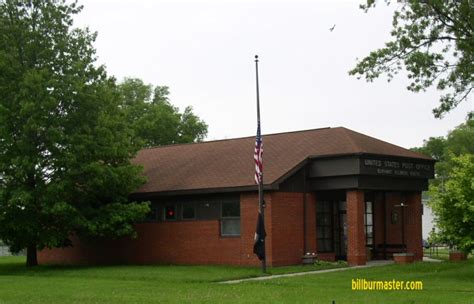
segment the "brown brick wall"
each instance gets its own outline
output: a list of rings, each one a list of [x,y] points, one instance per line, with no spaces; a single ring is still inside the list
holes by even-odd
[[[365,210],[364,197],[364,192],[360,190],[348,190],[346,194],[347,208],[348,245],[347,254],[347,260],[350,265],[362,265],[366,263],[365,231],[364,230],[364,214]]]
[[[275,192],[272,195],[272,215],[270,227],[272,238],[272,250],[273,254],[271,264],[274,266],[294,264],[301,264],[301,258],[304,253],[303,222],[304,224],[303,211],[303,193]]]
[[[422,260],[422,228],[421,215],[422,217],[421,192],[404,193],[398,192],[387,192],[385,198],[385,211],[386,223],[383,222],[383,197],[380,195],[377,196],[374,206],[375,236],[375,246],[383,243],[384,225],[386,230],[386,244],[402,244],[402,216],[401,207],[397,207],[403,202],[409,206],[405,208],[404,214],[405,220],[405,242],[407,245],[407,252],[414,254],[414,260]],[[395,224],[391,219],[394,212],[398,213],[398,220]],[[382,256],[381,252],[378,256]]]
[[[241,243],[242,252],[240,265],[260,265],[261,262],[256,257],[253,252],[254,237],[255,235],[258,212],[258,193],[243,193],[241,196]],[[266,203],[265,214],[265,227],[267,235],[265,242],[266,242],[266,252],[267,264],[271,265],[273,251],[271,247],[272,241],[271,237],[272,233],[270,228],[272,224],[271,217],[273,204],[271,195],[267,193],[264,198]],[[236,263],[228,263],[232,265]]]
[[[89,264],[135,263],[139,264],[158,263],[185,264],[223,264],[246,265],[260,265],[260,262],[253,253],[253,247],[258,208],[258,193],[243,193],[241,197],[241,237],[220,237],[220,224],[219,220],[199,221],[189,221],[142,223],[136,225],[138,237],[133,240],[127,238],[114,241],[104,241],[87,243],[74,239],[74,247],[63,249],[44,250],[39,252],[39,263]],[[266,243],[267,266],[300,264],[303,251],[303,193],[291,193],[275,192],[265,194],[265,223],[267,235]]]
[[[241,198],[241,237],[220,237],[220,224],[219,220],[143,223],[137,225],[138,238],[133,240],[126,238],[121,240],[86,243],[74,239],[74,247],[39,251],[39,263],[91,264],[137,263],[208,264],[261,265],[253,253],[253,247],[258,208],[258,193],[242,193]],[[302,255],[306,252],[317,252],[315,204],[317,199],[315,194],[306,194],[306,249],[304,242],[303,193],[273,192],[265,195],[266,206],[265,214],[267,262],[268,266],[300,264]],[[414,253],[416,261],[422,258],[421,232],[421,193],[386,193],[386,214],[387,224],[383,223],[382,195],[376,195],[374,207],[375,244],[383,243],[383,227],[386,226],[387,243],[401,243],[401,218],[397,224],[391,224],[391,212],[403,199],[409,206],[406,210],[406,240],[409,252]],[[365,263],[366,257],[364,225],[364,191],[347,191],[348,260],[351,265]],[[334,253],[320,254],[320,259],[334,260]]]
[[[406,233],[407,251],[414,254],[414,260],[422,260],[423,256],[422,239],[422,213],[421,192],[414,192],[406,194],[406,200],[408,205],[407,210]]]
[[[140,264],[157,263],[186,264],[252,264],[251,258],[241,261],[242,252],[241,237],[220,237],[219,226],[219,221],[200,221],[198,222],[175,222],[143,223],[136,226],[138,238],[133,240],[129,239],[88,243],[74,241],[74,247],[63,249],[44,250],[39,253],[39,263],[62,263],[101,264],[124,263]]]
[[[391,244],[402,244],[402,233],[401,235],[402,227],[401,212],[401,208],[395,205],[400,205],[403,200],[401,193],[397,192],[391,193],[386,193],[386,216],[387,220],[386,243]],[[394,213],[398,213],[398,220],[395,224],[392,220]]]
[[[39,254],[39,263],[88,264],[103,264],[126,263],[147,264],[152,263],[191,264],[213,264],[260,265],[260,261],[253,255],[253,247],[258,208],[258,193],[242,193],[241,198],[241,237],[220,237],[220,224],[218,220],[200,221],[189,221],[142,223],[136,225],[138,237],[133,240],[127,238],[114,241],[106,241],[87,243],[74,239],[74,247],[63,249],[42,250]],[[303,193],[274,192],[265,194],[265,223],[267,235],[266,244],[267,266],[300,264],[304,252],[303,225]],[[308,214],[313,215],[308,217],[308,246],[315,249],[314,195],[308,195],[307,202]]]
[[[253,253],[253,244],[256,225],[258,205],[258,195],[254,193],[241,195],[241,237],[220,237],[220,224],[219,220],[142,223],[136,225],[138,237],[133,240],[126,238],[114,241],[105,241],[84,243],[74,239],[74,247],[62,249],[48,249],[38,252],[39,263],[72,264],[104,264],[127,263],[137,264],[160,263],[183,264],[223,264],[246,265],[259,265],[260,262]],[[267,225],[271,225],[271,204],[272,199],[270,195],[266,195],[265,199],[267,203]],[[268,235],[267,242],[267,256],[270,262],[272,259],[271,230],[267,230]]]

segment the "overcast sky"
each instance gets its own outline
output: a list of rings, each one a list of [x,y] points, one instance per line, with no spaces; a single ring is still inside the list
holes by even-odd
[[[388,41],[393,9],[383,4],[366,14],[358,8],[359,1],[232,1],[185,2],[181,1],[79,1],[85,8],[76,18],[76,27],[88,26],[99,34],[95,45],[100,63],[107,66],[108,73],[120,80],[126,77],[136,77],[155,85],[165,85],[170,87],[172,103],[182,109],[189,105],[209,126],[208,140],[256,135],[255,77],[254,54],[260,55],[260,85],[262,128],[264,134],[317,128],[342,126],[407,148],[422,145],[423,140],[433,136],[446,135],[447,131],[463,122],[468,111],[473,109],[472,98],[441,120],[434,118],[431,111],[438,103],[440,93],[435,90],[416,94],[406,90],[407,80],[402,74],[389,84],[382,78],[370,84],[347,74],[357,60]]]

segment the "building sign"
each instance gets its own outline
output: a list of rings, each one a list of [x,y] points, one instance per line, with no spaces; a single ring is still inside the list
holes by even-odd
[[[420,178],[434,178],[434,163],[429,161],[402,159],[404,160],[375,158],[373,158],[361,158],[360,167],[360,173],[362,174],[390,176],[405,177]]]

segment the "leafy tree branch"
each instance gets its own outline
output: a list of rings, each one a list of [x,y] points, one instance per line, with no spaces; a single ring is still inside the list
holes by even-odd
[[[393,18],[391,35],[393,40],[386,43],[384,47],[371,52],[368,56],[357,62],[356,66],[348,74],[355,75],[359,78],[363,77],[370,82],[382,75],[386,75],[389,81],[402,70],[406,70],[409,81],[408,90],[415,92],[423,91],[432,86],[443,92],[440,98],[438,107],[432,110],[436,118],[440,118],[463,102],[468,100],[474,86],[474,2],[470,0],[409,0],[398,3]],[[376,1],[369,0],[360,7],[366,11],[376,6]],[[388,5],[391,1],[385,0]]]

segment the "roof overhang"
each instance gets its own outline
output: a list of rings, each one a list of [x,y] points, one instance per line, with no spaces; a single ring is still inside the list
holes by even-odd
[[[273,182],[264,185],[264,190],[269,191],[281,190],[288,191],[288,182],[298,175],[306,180],[305,191],[314,191],[344,189],[415,191],[422,191],[428,188],[428,180],[434,177],[434,168],[435,160],[431,159],[402,157],[398,156],[366,153],[357,153],[355,154],[339,154],[311,156],[303,160],[290,170]],[[258,190],[257,185],[243,185],[243,186],[197,189],[186,189],[171,191],[133,193],[129,198],[133,200],[138,199],[142,200],[157,197],[168,197],[173,196],[244,192],[253,192]],[[303,191],[302,184],[301,187],[291,187],[292,191]]]

